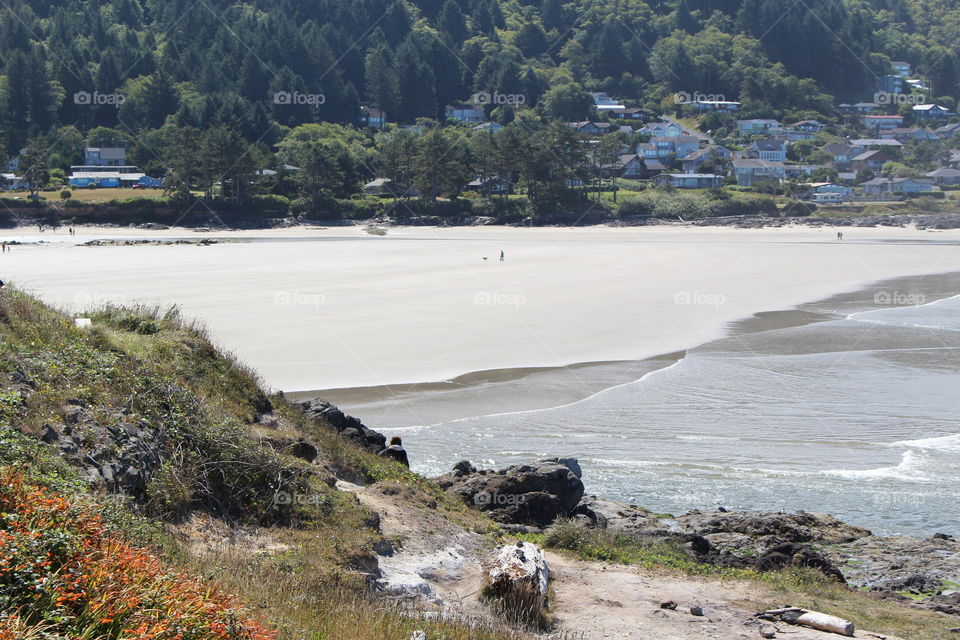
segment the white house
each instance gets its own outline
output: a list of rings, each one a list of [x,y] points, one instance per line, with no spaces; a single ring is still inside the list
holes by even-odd
[[[445,107],[445,116],[448,120],[452,119],[461,122],[482,123],[485,119],[485,115],[482,106],[476,104],[454,103]]]
[[[771,119],[749,119],[745,120],[736,120],[737,131],[743,134],[759,134],[779,131],[783,128],[779,121]]]

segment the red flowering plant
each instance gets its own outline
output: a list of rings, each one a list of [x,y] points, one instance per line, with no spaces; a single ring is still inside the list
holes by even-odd
[[[276,635],[256,623],[226,594],[202,580],[166,566],[156,555],[121,540],[109,539],[103,522],[90,508],[26,481],[22,475],[8,469],[0,469],[0,640],[29,637],[31,630],[43,630],[43,637],[67,637],[77,640],[273,640]]]

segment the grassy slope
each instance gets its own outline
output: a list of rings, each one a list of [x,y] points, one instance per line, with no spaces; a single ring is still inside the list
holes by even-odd
[[[168,563],[211,577],[255,607],[260,618],[281,631],[280,638],[396,638],[422,627],[452,638],[491,637],[486,631],[461,624],[417,621],[368,600],[362,570],[373,565],[373,546],[380,538],[374,517],[351,496],[332,489],[332,469],[366,481],[394,480],[430,497],[440,511],[476,529],[490,526],[486,520],[445,498],[438,488],[395,464],[367,453],[338,437],[329,426],[307,421],[297,409],[274,397],[273,419],[261,425],[253,420],[271,406],[252,374],[216,350],[198,329],[185,326],[175,312],[105,309],[93,314],[94,329],[78,331],[67,317],[12,289],[0,291],[0,466],[24,468],[26,480],[50,487],[73,501],[98,504],[113,531],[122,531],[133,543],[153,549]],[[79,403],[101,426],[127,422],[157,426],[167,434],[166,460],[144,492],[121,502],[89,491],[74,467],[67,465],[36,439],[45,425],[63,423],[63,405]],[[191,512],[208,514],[277,542],[285,551],[271,555],[244,553],[191,557],[160,523],[183,521]],[[289,445],[303,438],[314,443],[322,453],[320,463],[311,465],[286,453]],[[31,380],[35,391],[26,394],[9,380],[15,372]],[[302,497],[296,504],[277,503],[273,497],[281,490]]]
[[[213,347],[202,331],[184,324],[175,311],[162,313],[149,309],[104,309],[93,314],[93,330],[76,330],[70,319],[15,290],[0,291],[0,467],[23,469],[27,481],[50,487],[77,504],[94,505],[109,531],[157,554],[166,564],[213,579],[249,606],[254,616],[279,631],[280,638],[405,639],[417,628],[448,639],[520,637],[507,629],[492,630],[464,623],[420,620],[368,597],[362,571],[372,566],[374,544],[380,539],[375,517],[352,496],[331,488],[336,475],[361,481],[399,483],[406,487],[403,500],[418,501],[471,530],[491,533],[489,520],[446,497],[435,485],[391,462],[368,453],[339,437],[331,427],[306,420],[300,411],[279,397],[266,398],[253,374]],[[534,540],[590,560],[634,564],[690,580],[702,575],[758,582],[756,609],[786,601],[851,617],[862,626],[914,638],[938,638],[951,619],[874,600],[823,581],[818,575],[802,571],[763,575],[695,564],[670,545],[617,538],[602,532],[565,531]],[[92,492],[73,468],[37,439],[45,424],[63,423],[63,405],[80,403],[101,425],[134,422],[159,427],[168,435],[166,461],[144,492],[122,500]],[[271,542],[272,553],[253,553],[241,546],[214,553],[191,553],[204,536],[177,536],[197,513],[224,523],[225,528]],[[299,440],[311,441],[321,453],[314,465],[287,454],[291,444]],[[279,490],[303,496],[296,504],[278,504],[273,498]],[[16,372],[32,381],[32,393],[11,380]]]

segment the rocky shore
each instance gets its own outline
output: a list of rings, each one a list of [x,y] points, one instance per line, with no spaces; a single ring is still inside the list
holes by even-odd
[[[478,469],[467,461],[458,462],[451,471],[435,479],[447,491],[486,513],[507,531],[517,533],[538,533],[559,517],[579,520],[586,526],[639,537],[669,538],[681,542],[693,560],[724,566],[770,570],[799,565],[812,567],[854,588],[868,590],[878,598],[898,600],[915,607],[960,615],[960,542],[941,532],[928,539],[874,536],[868,529],[849,525],[828,514],[803,512],[731,512],[724,510],[695,510],[682,515],[655,514],[637,505],[621,503],[593,495],[585,495],[580,466],[574,458],[555,458],[498,469]]]

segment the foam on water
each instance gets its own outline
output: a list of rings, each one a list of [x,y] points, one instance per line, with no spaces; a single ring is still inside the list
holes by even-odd
[[[928,458],[913,451],[907,451],[902,454],[901,462],[895,466],[872,469],[844,470],[827,470],[820,472],[826,475],[835,476],[852,480],[864,480],[868,481],[883,480],[895,480],[905,482],[930,482],[935,480],[927,473],[936,470]]]
[[[890,443],[886,446],[895,447],[905,447],[955,453],[960,451],[960,433],[952,435],[914,440],[903,440]]]
[[[960,331],[960,295],[931,302],[909,306],[879,309],[850,314],[847,319],[852,321],[886,325],[952,331]]]

